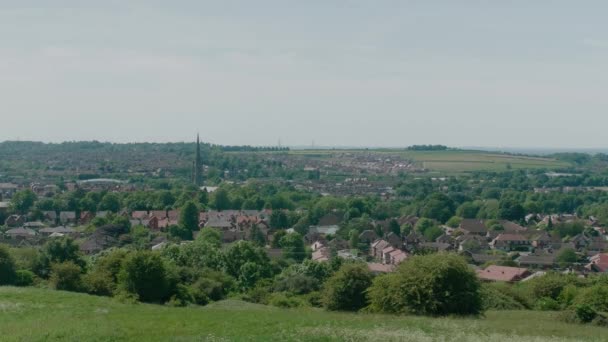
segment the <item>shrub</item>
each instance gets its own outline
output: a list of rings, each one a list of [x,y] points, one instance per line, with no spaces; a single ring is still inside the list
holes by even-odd
[[[19,286],[30,286],[34,283],[34,279],[35,277],[34,273],[28,270],[18,270],[15,276],[14,285]]]
[[[586,304],[580,304],[575,307],[575,313],[578,320],[583,323],[588,323],[592,321],[597,317],[597,313],[590,305]]]
[[[73,291],[77,292],[82,290],[81,272],[81,268],[72,261],[69,261],[61,263],[56,263],[51,265],[50,282],[51,287],[58,290]]]
[[[175,279],[161,257],[156,253],[149,251],[139,251],[128,255],[125,259],[118,277],[119,279],[119,286],[126,291],[137,295],[140,300],[146,302],[162,302],[169,298],[173,289]]]
[[[325,285],[323,298],[324,306],[329,310],[352,311],[358,311],[367,305],[366,292],[372,282],[372,275],[365,264],[344,264],[335,275],[328,279]]]
[[[559,302],[552,298],[546,297],[542,298],[540,298],[536,303],[536,309],[542,311],[556,311],[560,310],[560,306]]]
[[[16,269],[15,262],[13,258],[9,252],[9,249],[4,245],[0,245],[0,285],[4,285],[13,284],[15,280],[16,274]]]
[[[504,287],[499,284],[489,283],[487,284],[482,284],[481,290],[482,298],[482,306],[484,310],[521,310],[525,309],[525,306],[515,298],[512,296],[510,291],[504,291]]]
[[[416,256],[401,264],[395,273],[377,279],[369,292],[370,294],[371,308],[379,311],[398,312],[405,312],[426,315],[447,315],[451,314],[464,315],[476,315],[482,311],[482,297],[480,289],[481,285],[476,275],[469,267],[464,259],[454,254],[441,253],[423,256]]]
[[[289,275],[280,278],[275,281],[274,291],[278,292],[289,292],[295,294],[306,294],[319,289],[319,283],[317,279],[301,274],[295,274]]]
[[[531,286],[531,292],[536,300],[543,298],[557,299],[561,292],[567,285],[575,282],[575,279],[556,273],[550,273],[544,276],[532,279],[529,283],[529,286]]]
[[[597,284],[591,287],[581,290],[579,295],[574,300],[575,305],[580,306],[588,306],[596,311],[603,312],[608,312],[608,285]]]
[[[97,271],[95,272],[91,272],[87,274],[83,277],[83,284],[86,292],[91,294],[103,296],[112,296],[116,289],[116,284],[112,279],[112,275],[106,272]]]
[[[285,293],[280,292],[270,295],[269,303],[270,305],[282,308],[292,308],[308,306],[307,302],[301,298],[294,296],[290,296]]]

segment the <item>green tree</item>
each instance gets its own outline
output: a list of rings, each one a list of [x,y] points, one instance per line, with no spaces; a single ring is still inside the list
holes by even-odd
[[[578,261],[578,257],[575,250],[571,248],[566,248],[559,253],[556,259],[556,261],[561,265],[559,266],[565,267],[574,263]]]
[[[181,209],[180,214],[180,225],[185,229],[192,231],[199,230],[199,210],[195,203],[189,200]]]
[[[213,194],[214,194],[214,200],[213,205],[215,209],[220,211],[230,209],[231,207],[231,202],[228,193],[229,192],[225,189],[220,187],[220,188],[216,190]]]
[[[169,298],[173,287],[175,279],[159,254],[149,251],[137,251],[127,256],[123,263],[122,268],[119,274],[119,286],[128,293],[135,294],[142,302],[163,302]]]
[[[15,281],[16,273],[16,268],[15,261],[10,253],[8,248],[4,245],[0,245],[0,285],[7,285],[11,284]]]
[[[306,253],[302,236],[295,232],[286,235],[280,239],[280,245],[283,250],[283,254],[284,258],[288,259],[292,259],[296,261],[300,262],[305,259]]]
[[[34,204],[37,198],[34,192],[28,189],[16,192],[13,196],[10,203],[11,209],[20,214],[27,214],[30,209]]]
[[[372,283],[372,275],[365,264],[353,263],[343,265],[332,277],[330,277],[324,286],[323,299],[324,306],[329,310],[336,311],[357,311],[365,307],[367,304],[366,292]]]
[[[263,233],[260,229],[257,224],[254,224],[251,229],[249,239],[257,245],[262,247],[266,245],[266,238]]]
[[[49,282],[52,288],[59,290],[69,291],[73,291],[77,292],[82,290],[83,286],[81,276],[82,268],[71,261],[67,261],[62,263],[55,263],[51,265],[51,270]]]
[[[99,204],[99,208],[97,208],[101,211],[110,211],[114,213],[118,212],[121,208],[121,204],[120,199],[117,194],[109,192],[105,195],[104,195]]]
[[[271,243],[271,247],[274,248],[280,248],[280,240],[288,233],[284,230],[279,230],[274,233],[273,236]]]
[[[273,210],[272,215],[271,213],[269,223],[271,228],[276,229],[284,229],[289,227],[289,222],[288,218],[286,214],[283,210]]]
[[[216,229],[207,227],[202,229],[201,230],[197,238],[197,241],[199,241],[207,243],[217,248],[221,247],[221,233]]]
[[[398,313],[408,313],[424,315],[476,315],[482,311],[480,284],[476,274],[471,270],[464,259],[454,254],[441,253],[422,256],[415,256],[399,266],[397,272],[377,279],[369,290],[372,311]]]
[[[391,219],[389,222],[389,231],[392,232],[398,236],[401,236],[401,228],[397,220],[395,219]]]
[[[49,240],[41,249],[39,260],[35,268],[36,273],[42,277],[48,277],[51,268],[51,264],[59,264],[72,261],[71,262],[83,269],[86,264],[81,256],[78,245],[70,238],[65,237],[63,238],[57,238]]]

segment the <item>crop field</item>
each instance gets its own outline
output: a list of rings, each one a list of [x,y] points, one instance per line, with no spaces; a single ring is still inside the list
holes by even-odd
[[[555,169],[563,168],[571,166],[569,163],[549,158],[523,156],[477,151],[462,151],[458,150],[448,151],[404,151],[385,149],[380,149],[376,150],[300,150],[290,151],[290,155],[305,156],[313,158],[330,158],[340,153],[372,153],[398,155],[403,158],[413,161],[417,165],[430,171],[450,173],[459,172],[486,171],[505,171],[509,169],[536,169],[540,168]]]
[[[219,302],[203,307],[176,308],[165,306],[142,304],[124,304],[109,298],[64,292],[30,288],[0,287],[0,341],[345,341],[510,341],[533,342],[556,341],[606,341],[608,329],[599,327],[565,324],[556,319],[557,313],[547,312],[513,311],[489,312],[482,318],[437,318],[340,313],[332,313],[317,309],[282,309],[252,304],[234,300]]]

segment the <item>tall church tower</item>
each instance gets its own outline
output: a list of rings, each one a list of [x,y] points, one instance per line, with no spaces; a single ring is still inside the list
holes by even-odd
[[[194,184],[198,186],[202,186],[203,180],[202,174],[203,168],[201,155],[200,142],[200,138],[198,134],[197,133],[197,137],[196,156],[194,165],[193,180]]]

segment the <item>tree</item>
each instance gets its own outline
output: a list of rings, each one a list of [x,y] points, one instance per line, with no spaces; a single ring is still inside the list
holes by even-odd
[[[556,259],[557,262],[563,267],[569,265],[578,261],[578,257],[574,249],[570,248],[566,248],[559,253]]]
[[[266,238],[263,233],[260,229],[257,224],[254,224],[251,229],[249,239],[257,245],[262,247],[266,245]]]
[[[231,208],[231,203],[227,190],[223,188],[219,188],[213,193],[214,195],[214,205],[215,209],[219,211],[226,210]]]
[[[103,196],[103,197],[100,203],[99,204],[99,210],[102,211],[110,211],[114,213],[118,212],[121,208],[121,205],[119,197],[114,193],[110,192]]]
[[[34,204],[37,198],[34,192],[29,189],[19,191],[14,194],[11,200],[10,205],[13,210],[20,214],[27,214],[30,209]]]
[[[425,315],[476,315],[482,311],[480,284],[476,274],[471,270],[464,259],[454,254],[440,253],[413,257],[405,263],[401,264],[396,272],[376,279],[369,290],[371,310],[379,312],[406,313]]]
[[[199,241],[207,243],[217,248],[221,247],[221,235],[219,231],[216,229],[207,227],[202,229],[201,230],[196,240]]]
[[[71,238],[57,238],[49,240],[42,248],[38,262],[36,266],[36,272],[42,277],[46,277],[49,275],[51,264],[55,263],[59,264],[71,261],[83,270],[86,264],[80,254],[79,248]]]
[[[499,209],[498,216],[502,219],[514,221],[521,221],[525,216],[525,212],[523,206],[516,201],[508,199],[510,200],[501,200],[499,204]]]
[[[263,277],[269,277],[272,272],[270,266],[270,261],[266,252],[262,248],[255,246],[252,242],[246,241],[239,241],[231,246],[226,253],[225,258],[225,267],[228,274],[238,279],[239,279],[241,272],[241,268],[244,264],[249,262],[261,265],[260,271]]]
[[[276,231],[273,235],[273,238],[271,243],[271,247],[274,248],[280,248],[280,240],[288,233],[284,230],[278,230],[280,231]]]
[[[15,281],[16,273],[16,268],[15,261],[11,255],[8,248],[4,245],[0,245],[0,285],[7,285],[11,284]]]
[[[391,219],[389,222],[389,231],[392,232],[398,236],[401,236],[401,228],[397,220],[395,219]]]
[[[306,253],[302,236],[298,233],[294,232],[286,235],[280,239],[280,245],[283,250],[283,254],[284,258],[288,259],[292,259],[296,261],[300,262],[306,257]]]
[[[452,228],[457,228],[459,227],[461,222],[462,222],[462,218],[458,217],[459,216],[455,216],[451,218],[446,222],[446,225]]]
[[[174,283],[174,279],[160,255],[150,251],[138,251],[128,255],[123,264],[119,276],[119,286],[124,290],[130,293],[137,295],[140,300],[146,302],[162,302],[169,298]]]
[[[82,290],[83,287],[81,277],[82,268],[71,261],[67,261],[62,263],[56,263],[52,264],[49,282],[50,282],[52,288],[59,290],[69,291],[73,291],[77,292]]]
[[[194,202],[189,201],[181,208],[180,215],[180,225],[185,229],[192,231],[198,230],[199,226],[199,212],[198,208]]]
[[[429,197],[421,211],[421,216],[437,220],[441,222],[445,222],[451,218],[455,213],[455,205],[453,201],[447,196],[441,193],[435,193]]]
[[[289,222],[288,218],[286,214],[283,210],[273,210],[272,214],[271,214],[269,223],[271,228],[276,229],[284,229],[289,227]]]
[[[365,264],[356,263],[344,264],[332,277],[330,277],[324,286],[323,299],[324,306],[329,310],[336,311],[357,311],[363,308],[367,305],[366,292],[369,287],[372,283],[372,275]]]
[[[353,229],[349,233],[349,243],[351,248],[353,249],[357,249],[359,245],[359,233],[358,231]]]

